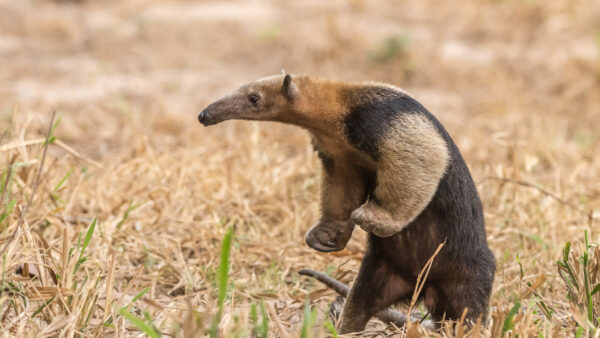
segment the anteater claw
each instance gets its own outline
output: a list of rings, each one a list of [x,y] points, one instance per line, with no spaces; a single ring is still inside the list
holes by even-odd
[[[306,234],[305,239],[308,246],[318,251],[325,252],[339,251],[344,249],[351,236],[354,226],[351,222],[346,221],[344,222],[321,222],[311,228]]]

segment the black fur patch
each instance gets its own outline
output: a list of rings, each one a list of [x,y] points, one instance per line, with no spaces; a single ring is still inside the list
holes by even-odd
[[[362,89],[354,90],[351,94],[368,97],[368,102],[361,103],[350,107],[347,115],[344,120],[345,135],[350,143],[359,149],[370,155],[373,159],[377,160],[380,156],[379,147],[382,138],[391,126],[391,122],[401,114],[412,113],[427,112],[425,108],[418,102],[409,96],[405,94],[390,88],[380,87],[370,87]]]
[[[334,167],[334,159],[330,156],[322,152],[317,150],[317,155],[321,161],[322,165],[324,171],[328,173],[333,173]]]

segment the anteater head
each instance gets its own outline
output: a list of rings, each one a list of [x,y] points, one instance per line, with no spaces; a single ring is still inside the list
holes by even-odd
[[[298,88],[290,75],[279,75],[265,78],[243,85],[236,90],[214,102],[204,109],[198,116],[199,122],[206,126],[213,125],[230,119],[273,121],[277,121],[281,115],[286,114],[288,110],[292,109],[293,104],[299,93]]]

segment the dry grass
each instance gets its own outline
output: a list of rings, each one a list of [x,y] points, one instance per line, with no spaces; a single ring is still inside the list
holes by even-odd
[[[206,104],[245,81],[286,70],[341,79],[387,81],[405,88],[439,117],[456,140],[473,173],[484,203],[489,243],[497,259],[491,326],[474,328],[485,335],[536,336],[599,336],[600,294],[590,295],[599,281],[600,158],[600,6],[595,1],[515,1],[464,0],[460,2],[317,1],[285,2],[258,0],[249,2],[33,1],[0,1],[0,61],[1,161],[0,240],[2,276],[0,295],[0,331],[6,336],[140,336],[143,328],[167,336],[204,336],[217,313],[221,241],[229,226],[233,228],[228,289],[218,330],[225,336],[263,335],[265,325],[270,336],[327,335],[326,308],[335,296],[313,281],[297,276],[296,271],[305,267],[328,272],[350,283],[357,270],[364,248],[364,232],[357,230],[347,248],[340,253],[320,254],[305,246],[302,235],[318,218],[319,165],[304,131],[278,124],[232,122],[206,129],[196,123],[196,113]],[[395,328],[373,321],[364,335],[424,335],[423,327]],[[44,160],[45,138],[54,109],[59,119]],[[439,332],[428,335],[463,336],[465,328],[447,325]],[[567,242],[574,243],[566,260],[563,251]],[[589,231],[589,248],[584,243],[584,229]]]

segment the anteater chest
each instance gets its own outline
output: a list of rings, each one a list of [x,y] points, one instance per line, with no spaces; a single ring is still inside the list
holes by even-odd
[[[376,164],[371,157],[355,147],[354,145],[350,144],[345,136],[342,132],[333,132],[329,135],[317,134],[312,134],[312,141],[314,149],[318,152],[321,158],[325,157],[335,161],[342,161],[348,163],[353,163],[359,166],[371,169],[376,171]]]

